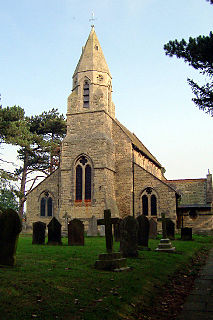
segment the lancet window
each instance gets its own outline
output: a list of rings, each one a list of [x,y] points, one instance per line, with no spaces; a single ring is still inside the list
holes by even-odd
[[[155,192],[151,187],[147,187],[143,192],[142,195],[141,200],[142,198],[142,214],[146,215],[147,216],[157,216],[157,196]]]
[[[87,80],[84,81],[83,92],[83,107],[88,108],[89,108],[89,104],[90,92],[89,92],[90,90],[89,81]]]
[[[81,156],[77,161],[76,163],[75,170],[75,198],[76,202],[83,202],[81,201],[89,202],[91,201],[92,191],[92,167],[90,162],[85,156]]]
[[[50,196],[48,191],[46,191],[42,196],[41,200],[40,201],[40,216],[43,217],[49,217],[53,216],[53,201],[51,196]]]

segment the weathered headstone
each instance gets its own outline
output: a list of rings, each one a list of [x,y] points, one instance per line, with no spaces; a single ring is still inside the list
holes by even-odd
[[[149,232],[149,238],[154,239],[156,239],[157,235],[157,223],[152,217],[149,221],[149,227],[150,225]]]
[[[58,220],[57,220],[54,216],[48,225],[48,245],[62,245],[61,236],[61,225]]]
[[[166,222],[165,213],[162,213],[161,216],[162,218],[160,219],[158,219],[162,221],[162,240],[161,238],[159,245],[158,243],[158,248],[155,249],[155,251],[162,252],[172,253],[175,252],[175,247],[172,247],[172,245],[170,241],[171,240],[167,238],[167,227]]]
[[[133,217],[131,216],[127,216],[121,221],[120,226],[120,237],[121,235],[120,243],[120,251],[124,257],[137,257],[138,255],[138,244],[137,246],[138,240],[138,224],[137,220]]]
[[[95,216],[92,216],[92,217],[88,219],[89,224],[88,225],[87,236],[97,236],[98,234],[97,220]]]
[[[70,221],[68,225],[68,245],[75,245],[84,246],[84,225],[82,221],[78,219],[74,219]]]
[[[22,228],[21,221],[17,212],[12,209],[2,209],[0,212],[0,265],[13,266],[14,266],[16,261],[16,257],[15,257],[18,239],[19,233],[21,232]]]
[[[148,246],[149,236],[149,221],[147,217],[143,214],[137,217],[138,227],[138,249],[143,250],[149,250]]]
[[[174,240],[175,238],[175,224],[171,219],[167,218],[166,219],[166,228],[167,236],[170,240]]]
[[[109,210],[104,210],[104,219],[99,219],[98,221],[98,225],[103,225],[105,226],[105,230],[106,246],[107,253],[101,254],[100,253],[99,258],[95,263],[95,268],[102,270],[115,271],[121,271],[129,269],[126,265],[126,259],[122,257],[120,252],[113,252],[113,242],[112,229],[112,225],[118,222],[119,218],[111,218],[111,211]]]
[[[105,226],[104,225],[100,225],[99,228],[99,235],[102,237],[106,236],[105,235]]]
[[[191,241],[192,239],[192,228],[184,227],[185,228],[181,228],[181,240],[187,241]]]
[[[45,244],[45,234],[46,224],[40,221],[33,223],[33,235],[32,244]]]
[[[120,225],[121,219],[119,219],[118,222],[113,225],[114,234],[114,238],[115,242],[119,242],[120,240]]]

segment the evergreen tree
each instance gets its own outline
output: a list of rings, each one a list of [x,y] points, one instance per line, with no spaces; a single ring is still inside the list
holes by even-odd
[[[204,85],[200,85],[196,83],[191,79],[186,79],[191,87],[194,94],[195,94],[195,98],[192,99],[199,108],[212,116],[213,116],[213,83],[212,79],[213,75],[213,33],[210,32],[209,36],[199,36],[195,38],[190,37],[188,43],[183,39],[180,41],[177,40],[171,41],[164,45],[164,49],[167,55],[171,57],[175,56],[182,59],[195,69],[200,71],[200,73],[208,77],[209,81]],[[213,0],[210,0],[211,4],[213,4]]]

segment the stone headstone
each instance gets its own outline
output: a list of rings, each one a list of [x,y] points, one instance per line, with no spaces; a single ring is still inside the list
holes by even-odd
[[[113,225],[114,235],[114,240],[115,242],[119,242],[120,240],[120,225],[121,219],[120,219],[117,221],[119,222]]]
[[[131,216],[127,216],[121,221],[120,226],[120,238],[121,236],[120,243],[120,251],[124,257],[137,257],[138,255],[138,244],[137,246],[138,240],[138,224],[137,220],[133,217]]]
[[[156,239],[157,235],[157,223],[152,217],[149,221],[149,227],[150,225],[149,230],[149,238],[154,239]]]
[[[32,244],[45,244],[45,234],[46,224],[40,221],[33,223],[33,235]]]
[[[100,225],[99,228],[99,235],[102,237],[106,236],[105,235],[105,225]]]
[[[174,253],[176,249],[175,248],[174,246],[173,248],[169,238],[167,236],[167,226],[166,222],[167,218],[165,218],[165,213],[162,213],[161,215],[161,219],[158,219],[162,221],[162,238],[159,243],[157,249],[156,247],[155,251],[160,252]]]
[[[167,218],[166,219],[166,230],[167,236],[170,240],[174,240],[175,238],[175,224],[171,219]]]
[[[149,220],[144,214],[137,216],[138,228],[138,245],[140,249],[148,249],[149,233]]]
[[[123,271],[129,269],[126,265],[126,259],[122,257],[120,252],[113,252],[113,240],[112,229],[112,225],[118,223],[119,218],[111,218],[111,211],[107,209],[108,210],[104,210],[104,219],[99,219],[97,222],[99,226],[105,226],[105,231],[106,247],[107,253],[104,253],[99,255],[99,259],[95,261],[95,267],[96,269],[112,271]]]
[[[88,227],[87,236],[97,236],[98,234],[97,220],[95,216],[92,216],[92,217],[88,219],[89,225],[88,223]]]
[[[68,225],[68,245],[77,245],[84,246],[84,225],[82,221],[78,219],[74,219],[70,221]]]
[[[50,222],[47,227],[48,227],[48,245],[62,245],[61,236],[61,225],[58,220],[57,220],[54,216]]]
[[[19,233],[21,232],[22,228],[21,221],[17,212],[12,209],[1,209],[0,214],[0,265],[13,266],[15,265],[16,259],[16,255],[15,257],[17,245]]]
[[[181,228],[181,240],[187,241],[191,241],[192,239],[192,228],[184,227],[185,228]]]

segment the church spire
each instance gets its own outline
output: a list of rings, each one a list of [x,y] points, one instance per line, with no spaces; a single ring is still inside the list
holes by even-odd
[[[111,77],[109,69],[107,64],[102,50],[98,39],[95,31],[94,24],[93,26],[92,24],[91,29],[89,36],[85,45],[82,49],[82,53],[74,73],[73,78],[74,78],[77,73],[88,71],[94,71],[106,73]]]
[[[104,111],[114,118],[114,105],[112,101],[112,86],[111,82],[112,78],[97,36],[95,30],[94,26],[93,24],[90,33],[85,45],[82,50],[82,53],[76,68],[73,75],[73,83],[72,92],[68,99],[68,114],[93,112],[94,111]]]

